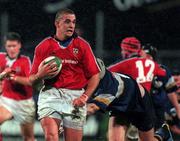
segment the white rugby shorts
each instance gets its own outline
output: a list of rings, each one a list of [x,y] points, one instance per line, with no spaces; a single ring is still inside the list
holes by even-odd
[[[1,105],[6,108],[6,109],[12,113],[13,117],[15,120],[16,121],[20,123],[20,124],[31,123],[34,121],[35,115],[35,104],[33,99],[32,98],[25,100],[15,100],[2,96],[0,96],[0,105]]]
[[[84,124],[85,124],[87,112],[86,107],[86,105],[82,107],[75,108],[72,104],[72,101],[76,98],[77,98],[84,93],[84,89],[80,90],[71,90],[62,88],[58,89],[54,88],[51,88],[47,90],[41,90],[38,101],[38,111],[39,119],[41,119],[45,117],[50,117],[54,118],[59,119],[62,121],[64,127],[80,130],[82,130]]]

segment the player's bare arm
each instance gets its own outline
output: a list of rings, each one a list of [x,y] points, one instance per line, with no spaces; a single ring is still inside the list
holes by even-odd
[[[44,77],[54,75],[56,73],[57,69],[56,65],[54,64],[52,63],[54,62],[51,62],[47,64],[44,64],[39,68],[37,73],[29,76],[30,77],[25,77],[17,76],[13,74],[11,74],[10,79],[18,83],[25,85],[33,86],[34,83],[40,82],[42,81]]]
[[[180,119],[180,106],[179,105],[177,96],[175,92],[171,92],[173,93],[169,93],[168,96],[169,99],[173,105],[175,107],[178,118]]]
[[[10,68],[9,67],[7,68],[2,72],[0,74],[0,80],[2,80],[7,77],[9,77],[10,73],[11,74],[15,72]]]
[[[87,114],[90,115],[94,114],[94,113],[100,109],[97,105],[93,103],[89,103],[87,106]]]
[[[80,107],[84,106],[89,97],[91,96],[97,87],[99,83],[100,79],[99,73],[98,73],[94,75],[90,78],[90,79],[87,85],[87,87],[83,95],[82,95],[78,98],[74,99],[73,104],[75,106]]]
[[[90,78],[90,79],[87,85],[87,89],[85,90],[85,94],[89,97],[90,97],[97,87],[99,83],[100,79],[99,73],[97,74],[96,74]]]

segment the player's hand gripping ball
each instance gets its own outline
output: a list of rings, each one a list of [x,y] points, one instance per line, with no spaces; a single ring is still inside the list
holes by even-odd
[[[53,61],[52,65],[53,64],[55,64],[58,70],[52,75],[48,76],[47,76],[43,79],[51,79],[58,75],[61,70],[62,66],[62,60],[59,58],[55,56],[50,56],[46,58],[40,63],[38,70],[39,69],[43,66],[41,65],[43,65],[47,64]]]

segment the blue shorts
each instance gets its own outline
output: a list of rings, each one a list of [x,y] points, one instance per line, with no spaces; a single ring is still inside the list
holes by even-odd
[[[154,126],[154,111],[151,98],[149,93],[146,91],[145,90],[145,94],[142,98],[141,95],[141,94],[138,88],[138,86],[136,82],[132,80],[132,81],[128,83],[130,84],[125,86],[127,86],[126,97],[125,96],[126,102],[123,97],[120,97],[119,100],[115,101],[109,108],[110,114],[110,116],[114,116],[119,117],[119,122],[117,122],[121,125],[127,125],[131,123],[132,124],[137,127],[140,131],[147,131],[153,128]],[[124,109],[125,108],[121,109],[122,105],[126,105],[126,108]],[[123,99],[125,103],[123,103]],[[119,106],[116,105],[120,104],[119,105]],[[122,100],[121,99],[122,98],[123,98]],[[116,106],[113,106],[114,105]]]

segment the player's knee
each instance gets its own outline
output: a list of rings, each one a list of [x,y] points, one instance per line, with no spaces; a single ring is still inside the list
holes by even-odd
[[[112,137],[113,138],[109,138],[108,141],[125,141],[125,136],[124,138],[120,138]]]
[[[58,133],[50,131],[46,131],[45,134],[45,140],[48,141],[52,141],[50,140],[56,141],[58,138]]]
[[[24,138],[24,141],[35,141],[35,139],[33,138]]]
[[[23,138],[24,141],[34,141],[34,135],[24,135]]]
[[[125,136],[126,135],[122,134],[117,135],[109,133],[108,136],[108,141],[125,141]]]

